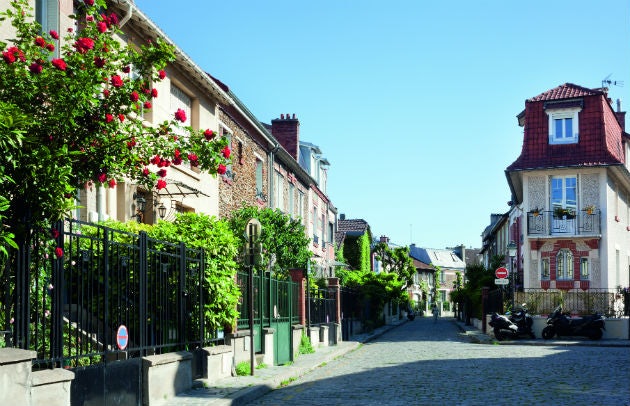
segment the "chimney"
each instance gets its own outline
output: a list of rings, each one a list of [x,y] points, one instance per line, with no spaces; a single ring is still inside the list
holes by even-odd
[[[617,98],[617,110],[615,113],[617,119],[621,127],[622,131],[625,131],[625,116],[626,112],[622,112],[621,109],[621,100]]]
[[[292,117],[288,114],[281,114],[279,119],[272,119],[272,128],[271,130],[272,134],[291,155],[298,161],[299,139],[299,122],[294,113]]]
[[[345,220],[345,214],[343,213],[341,213],[339,217],[339,220]]]
[[[389,242],[389,238],[383,235],[381,236],[380,237],[380,242],[387,243]]]

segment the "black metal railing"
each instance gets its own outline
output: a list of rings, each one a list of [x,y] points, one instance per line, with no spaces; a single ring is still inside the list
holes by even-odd
[[[596,210],[591,212],[583,211],[578,211],[572,214],[559,216],[552,211],[540,211],[527,213],[527,231],[530,236],[574,235],[596,235],[600,234],[601,211]]]
[[[515,302],[517,305],[526,304],[530,314],[539,315],[546,315],[551,313],[558,305],[562,305],[563,311],[576,315],[586,315],[596,313],[610,317],[625,317],[630,316],[630,295],[627,291],[622,291],[611,289],[565,290],[525,289],[527,290],[515,292]]]
[[[205,321],[204,311],[207,301],[207,290],[203,287],[206,258],[203,250],[188,248],[183,243],[175,244],[149,238],[146,233],[132,234],[97,225],[74,220],[57,222],[54,241],[47,235],[35,235],[30,243],[22,244],[2,265],[0,279],[5,287],[4,295],[0,297],[0,322],[10,333],[10,346],[38,351],[35,365],[73,367],[97,363],[117,358],[123,347],[127,358],[202,347],[220,342],[219,333]],[[126,328],[127,334],[122,334],[121,325]]]
[[[336,322],[336,312],[337,302],[333,294],[327,289],[311,289],[309,300],[310,311],[309,309],[310,323],[311,325],[331,323]]]

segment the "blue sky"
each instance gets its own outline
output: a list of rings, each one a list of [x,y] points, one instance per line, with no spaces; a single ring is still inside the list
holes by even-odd
[[[296,114],[300,121],[300,139],[318,145],[330,162],[328,194],[340,214],[368,221],[375,236],[386,235],[396,244],[440,248],[462,244],[477,248],[481,246],[481,233],[490,222],[490,214],[507,212],[510,193],[503,170],[520,155],[523,133],[515,116],[524,109],[525,100],[568,81],[586,87],[601,87],[603,78],[623,82],[623,86],[610,86],[609,97],[622,99],[622,110],[630,105],[630,3],[626,0],[431,1],[413,0],[384,1],[358,0],[281,1],[135,0],[136,5],[202,68],[227,84],[259,120],[267,123],[285,113]]]

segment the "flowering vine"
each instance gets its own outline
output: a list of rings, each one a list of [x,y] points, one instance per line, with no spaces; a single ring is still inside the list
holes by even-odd
[[[155,84],[167,78],[166,65],[175,59],[173,48],[157,37],[131,46],[121,44],[115,36],[120,33],[118,16],[107,11],[105,0],[79,0],[76,15],[78,30],[69,28],[63,38],[55,31],[41,32],[41,27],[34,20],[27,0],[14,0],[11,8],[1,13],[12,24],[16,34],[12,44],[0,42],[0,113],[7,109],[26,119],[19,121],[24,135],[23,142],[0,157],[0,174],[14,180],[3,184],[3,195],[12,197],[6,216],[8,226],[18,229],[26,217],[29,222],[52,221],[62,217],[73,207],[78,190],[93,183],[112,188],[124,178],[150,189],[161,189],[167,186],[165,175],[169,166],[187,163],[213,175],[225,173],[231,154],[226,139],[209,129],[196,130],[183,124],[187,121],[185,110],[174,111],[170,119],[151,127],[142,122],[142,113],[152,108],[158,95]],[[62,250],[54,255],[63,256]]]

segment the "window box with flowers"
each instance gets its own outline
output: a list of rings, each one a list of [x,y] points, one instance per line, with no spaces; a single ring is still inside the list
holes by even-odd
[[[537,207],[537,208],[531,210],[530,213],[535,217],[537,217],[541,215],[542,214],[542,210]]]
[[[596,210],[596,209],[595,205],[586,205],[583,210],[589,215],[594,215]]]
[[[554,208],[554,217],[561,219],[562,218],[571,219],[575,218],[575,210],[558,206]]]

